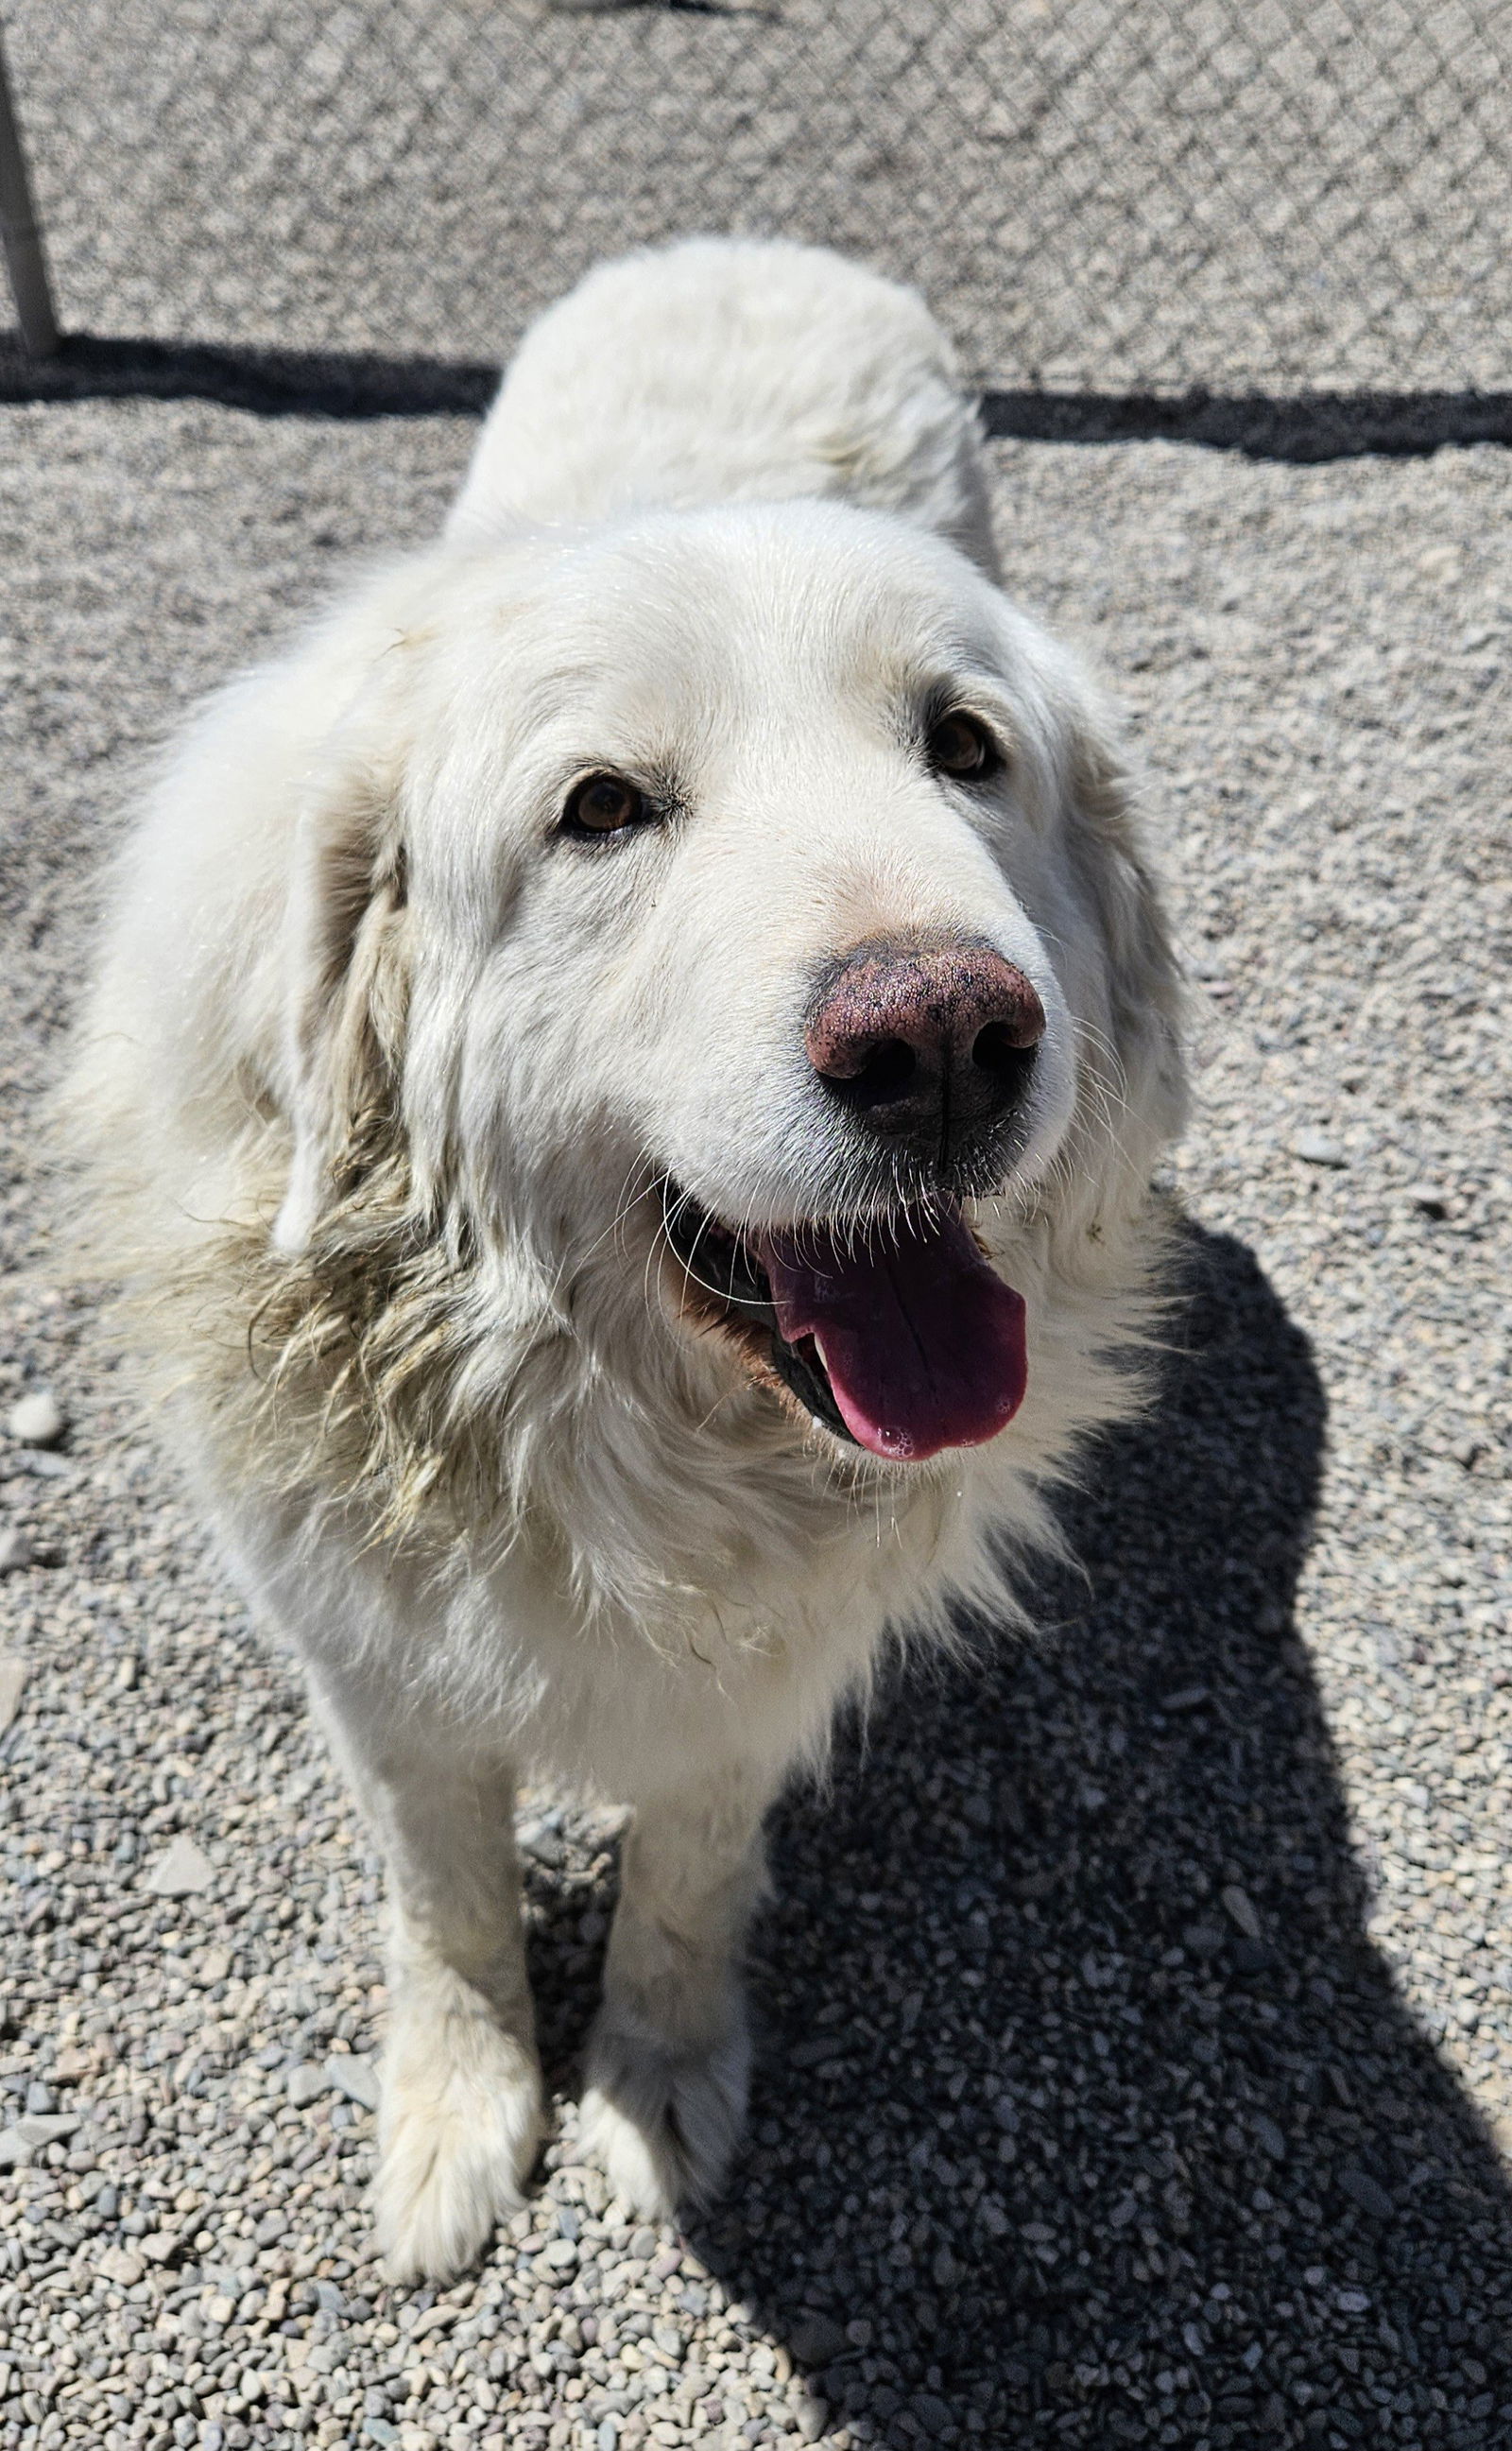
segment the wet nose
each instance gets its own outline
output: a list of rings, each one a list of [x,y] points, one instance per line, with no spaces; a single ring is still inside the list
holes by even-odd
[[[804,1035],[808,1058],[825,1091],[866,1128],[940,1168],[1004,1127],[1025,1098],[1046,1023],[1041,1000],[1028,976],[988,944],[971,939],[922,945],[901,939],[876,939],[858,946],[831,971],[808,1017]]]

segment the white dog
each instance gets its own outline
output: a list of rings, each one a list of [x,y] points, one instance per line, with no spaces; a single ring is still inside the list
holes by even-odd
[[[1074,662],[998,592],[976,435],[941,338],[916,297],[817,249],[704,240],[601,268],[533,330],[501,390],[443,539],[374,570],[281,657],[214,698],[168,757],[122,861],[70,1090],[98,1250],[135,1283],[161,1413],[252,1608],[288,1639],[388,1861],[394,1911],[377,2215],[396,2276],[453,2272],[519,2200],[544,2124],[512,1844],[512,1794],[522,1769],[634,1807],[582,2112],[585,2141],[626,2201],[657,2215],[716,2185],[740,2131],[747,2074],[739,1950],[762,1876],[762,1819],[795,1763],[822,1755],[837,1697],[863,1689],[889,1635],[948,1636],[953,1609],[1010,1610],[1003,1561],[1048,1528],[1039,1493],[1082,1431],[1134,1403],[1128,1355],[1151,1299],[1150,1167],[1181,1113],[1177,983],[1109,718]]]

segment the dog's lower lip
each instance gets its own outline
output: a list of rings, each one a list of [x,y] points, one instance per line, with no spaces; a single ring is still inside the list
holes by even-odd
[[[669,1185],[664,1189],[665,1223],[669,1243],[694,1284],[744,1316],[776,1325],[770,1287],[765,1271],[741,1234],[724,1226],[688,1197]]]
[[[782,1337],[766,1274],[741,1234],[724,1226],[669,1181],[663,1186],[664,1222],[669,1244],[693,1284],[718,1301],[734,1318],[767,1331],[771,1365],[811,1418],[846,1445],[857,1443],[840,1410],[813,1338],[805,1336],[796,1346]]]

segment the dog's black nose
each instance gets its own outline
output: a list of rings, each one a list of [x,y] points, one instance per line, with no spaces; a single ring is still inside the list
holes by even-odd
[[[876,938],[856,947],[831,971],[806,1021],[805,1041],[809,1061],[827,1092],[869,1129],[940,1170],[1008,1121],[1025,1096],[1046,1024],[1040,997],[1025,973],[985,943],[969,940],[925,943]]]

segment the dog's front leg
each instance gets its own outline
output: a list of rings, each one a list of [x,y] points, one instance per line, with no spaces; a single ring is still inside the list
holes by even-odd
[[[744,2127],[749,2058],[740,1964],[742,1942],[765,1876],[761,1824],[772,1787],[736,1765],[719,1778],[640,1805],[625,1847],[621,1891],[607,1954],[604,2003],[591,2039],[581,2140],[626,2203],[654,2217],[668,2218],[683,2199],[706,2200],[719,2186]]]
[[[388,1964],[391,2019],[383,2058],[375,2200],[378,2243],[393,2280],[448,2279],[476,2256],[498,2220],[517,2207],[543,2132],[543,2098],[520,1916],[518,1869],[513,1832],[514,1775],[508,1765],[466,1763],[414,1737],[365,1730],[327,1693],[326,1722],[386,1858],[392,1896]]]

